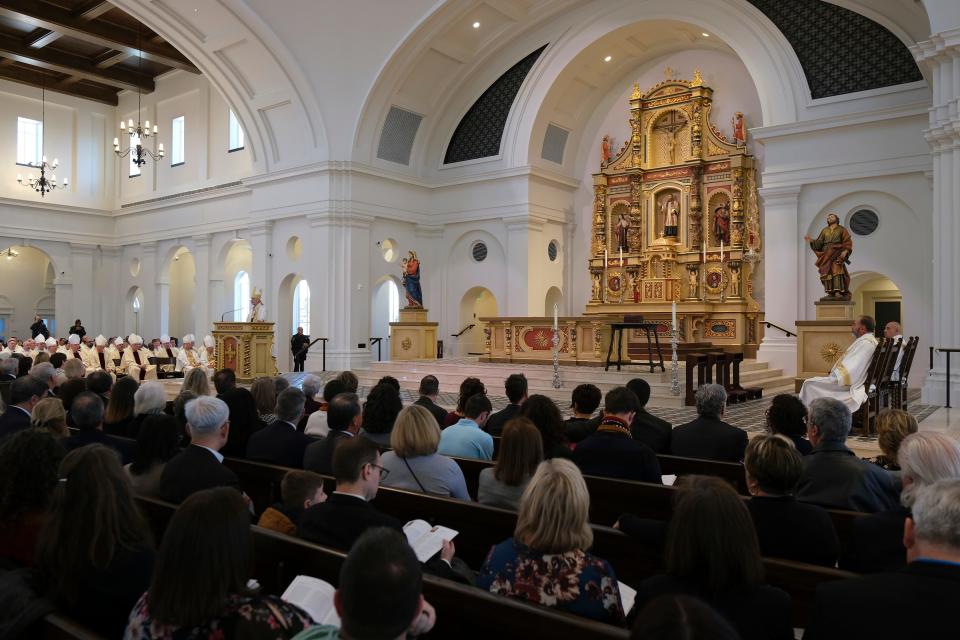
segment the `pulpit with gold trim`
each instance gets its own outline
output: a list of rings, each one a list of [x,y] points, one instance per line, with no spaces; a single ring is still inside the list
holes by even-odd
[[[215,342],[216,369],[228,368],[234,371],[239,382],[250,382],[260,376],[274,376],[279,373],[273,353],[274,343],[274,322],[214,322],[213,335]]]

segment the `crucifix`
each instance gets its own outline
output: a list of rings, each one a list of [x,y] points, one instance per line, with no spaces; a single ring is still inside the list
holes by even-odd
[[[656,133],[666,133],[668,136],[668,146],[671,164],[676,164],[676,156],[677,142],[676,138],[677,134],[686,124],[686,119],[679,113],[675,111],[670,111],[658,119],[652,130]]]

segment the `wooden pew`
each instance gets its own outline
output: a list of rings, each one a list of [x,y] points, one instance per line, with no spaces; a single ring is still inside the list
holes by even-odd
[[[105,640],[105,638],[77,622],[59,613],[55,612],[47,615],[37,625],[32,625],[31,629],[24,637],[35,638],[39,640]]]
[[[488,638],[509,629],[511,636],[526,633],[539,633],[562,639],[587,638],[608,639],[624,639],[629,636],[626,630],[500,596],[431,576],[424,576],[423,595],[437,610],[437,625],[428,637]],[[314,576],[336,585],[345,554],[341,552],[254,526],[252,530],[254,541],[254,574],[265,593],[280,594],[298,574]],[[175,509],[174,505],[141,496],[138,502],[155,532],[164,530]]]

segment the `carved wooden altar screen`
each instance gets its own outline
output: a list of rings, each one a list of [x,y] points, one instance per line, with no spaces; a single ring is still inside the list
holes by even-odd
[[[670,304],[677,300],[680,341],[742,345],[751,356],[762,336],[760,306],[753,297],[753,278],[760,255],[760,223],[754,158],[748,154],[743,140],[729,142],[710,121],[713,89],[703,86],[698,71],[692,81],[669,79],[642,93],[636,84],[630,99],[630,136],[620,151],[594,175],[591,273],[592,293],[585,314],[639,314],[669,330]]]

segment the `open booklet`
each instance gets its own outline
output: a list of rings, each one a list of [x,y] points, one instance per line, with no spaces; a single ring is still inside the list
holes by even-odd
[[[636,590],[622,582],[618,583],[624,614],[628,614],[633,607],[636,598],[637,592]]]
[[[281,596],[284,601],[298,606],[308,613],[319,624],[340,626],[340,620],[334,605],[334,596],[335,590],[332,585],[320,579],[308,576],[298,575],[291,583]]]
[[[433,526],[423,520],[416,519],[409,522],[403,528],[408,542],[413,549],[420,562],[426,562],[442,549],[444,540],[451,541],[458,535],[457,531],[441,526]]]

